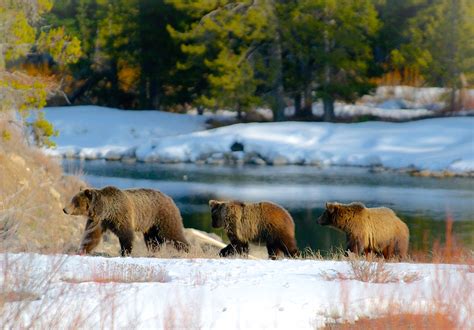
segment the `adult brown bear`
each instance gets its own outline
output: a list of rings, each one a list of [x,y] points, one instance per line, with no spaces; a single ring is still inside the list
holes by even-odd
[[[211,211],[212,225],[215,229],[223,226],[231,243],[220,251],[220,256],[225,257],[236,253],[243,254],[248,254],[249,250],[249,242],[256,241],[262,241],[266,242],[267,251],[270,258],[275,259],[281,251],[287,256],[295,257],[298,252],[295,237],[295,227],[294,222],[291,216],[285,209],[278,205],[270,202],[246,203],[238,201],[222,201],[210,200],[209,204]]]
[[[80,253],[89,253],[99,244],[103,233],[107,230],[111,230],[119,238],[122,256],[130,254],[132,250],[135,231],[143,233],[146,245],[149,250],[153,250],[166,241],[173,243],[177,249],[183,249],[187,251],[189,245],[184,236],[182,219],[179,210],[171,198],[159,191],[148,189],[136,189],[122,190],[111,186],[101,189],[85,189],[74,196],[69,204],[63,210],[65,214],[87,216],[88,218],[80,248]]]
[[[323,214],[319,217],[318,222],[321,225],[329,225],[341,230],[346,233],[347,241],[347,249],[354,253],[358,254],[362,252],[367,253],[371,252],[382,255],[386,258],[397,256],[404,258],[407,256],[409,241],[409,230],[406,224],[396,216],[393,210],[385,207],[373,208],[367,208],[364,204],[360,203],[343,204],[337,203],[326,203],[326,209]]]

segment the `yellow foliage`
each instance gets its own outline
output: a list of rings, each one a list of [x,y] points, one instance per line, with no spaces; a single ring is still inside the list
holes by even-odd
[[[132,92],[136,84],[139,80],[140,74],[140,68],[136,66],[132,66],[128,63],[124,61],[120,60],[118,64],[119,69],[118,70],[118,77],[120,89],[126,92]]]
[[[47,32],[41,32],[38,42],[38,48],[42,51],[49,53],[53,58],[60,66],[64,66],[68,64],[76,63],[82,54],[80,42],[78,38],[66,35],[63,27],[52,29]]]

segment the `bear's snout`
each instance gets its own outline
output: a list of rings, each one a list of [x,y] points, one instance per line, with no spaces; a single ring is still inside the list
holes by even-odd
[[[324,215],[324,214],[322,215],[316,220],[317,224],[321,225],[323,226],[328,224],[328,221]]]
[[[213,210],[211,214],[212,223],[212,227],[215,228],[219,228],[223,226],[222,221],[220,216],[216,210]]]

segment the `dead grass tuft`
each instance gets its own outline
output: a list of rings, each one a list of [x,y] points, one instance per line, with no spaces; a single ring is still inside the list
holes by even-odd
[[[83,283],[87,282],[104,283],[135,283],[154,282],[163,283],[170,282],[171,278],[165,269],[162,267],[147,266],[135,264],[123,264],[108,262],[99,265],[98,267],[94,269],[89,277],[84,277],[80,278],[73,276],[60,278],[62,281],[70,283]]]
[[[421,278],[419,274],[413,273],[399,274],[388,268],[384,260],[383,259],[374,257],[369,255],[366,260],[359,259],[350,253],[348,261],[350,268],[349,273],[339,272],[340,271],[322,272],[321,275],[326,281],[343,280],[355,280],[363,282],[376,283],[394,283],[401,282],[410,283],[418,280]]]

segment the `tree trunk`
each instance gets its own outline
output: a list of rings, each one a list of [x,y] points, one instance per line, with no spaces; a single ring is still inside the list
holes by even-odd
[[[142,73],[140,77],[139,84],[139,108],[142,109],[148,109],[149,104],[148,103],[148,80],[143,73]]]
[[[301,117],[306,118],[308,118],[312,116],[312,105],[313,101],[312,94],[311,82],[310,82],[305,86],[304,93],[304,103],[303,107],[301,111]]]
[[[273,40],[272,47],[273,48],[271,54],[273,54],[276,72],[277,72],[275,80],[273,89],[272,96],[273,101],[271,102],[274,121],[284,121],[285,119],[284,111],[285,107],[284,95],[283,76],[282,54],[280,34],[278,30],[275,35],[275,39]]]
[[[243,119],[242,114],[242,110],[240,105],[239,103],[236,107],[237,114],[237,118],[240,122]]]
[[[459,110],[458,105],[456,94],[457,94],[457,89],[455,83],[451,89],[450,100],[450,112],[455,112]]]
[[[300,94],[299,92],[294,95],[294,110],[295,108],[294,116],[296,117],[301,116],[302,106],[301,101],[302,103],[302,99],[301,92]]]
[[[448,42],[447,47],[449,56],[448,59],[448,81],[451,86],[450,105],[450,111],[454,112],[458,110],[458,104],[457,100],[456,93],[459,88],[460,76],[458,65],[456,62],[456,58],[458,54],[458,49],[459,35],[456,31],[459,23],[457,22],[459,18],[458,15],[460,8],[460,4],[458,0],[451,0],[449,8],[447,15],[448,15],[450,24],[447,38]]]
[[[117,61],[113,58],[110,65],[111,69],[110,74],[111,92],[109,100],[111,106],[117,108],[120,106],[119,98],[120,96],[118,73],[118,65]]]
[[[152,76],[150,80],[150,97],[151,109],[155,109],[155,110],[159,109],[160,105],[159,103],[160,103],[158,82],[155,76]]]
[[[329,97],[325,97],[326,98],[323,98],[324,118],[323,117],[324,121],[330,122],[334,120],[335,119],[334,112],[334,99],[333,99]]]

